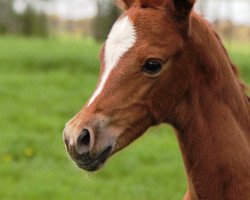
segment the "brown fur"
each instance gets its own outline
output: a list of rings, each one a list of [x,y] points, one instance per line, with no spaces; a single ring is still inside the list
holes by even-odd
[[[112,154],[122,149],[144,133],[150,126],[162,123],[169,123],[175,128],[186,169],[188,185],[188,190],[184,199],[189,200],[203,199],[208,200],[245,200],[250,199],[250,107],[248,98],[245,93],[245,87],[238,78],[238,73],[235,66],[230,59],[219,37],[205,20],[192,11],[194,1],[182,0],[123,0],[121,6],[124,10],[124,14],[130,17],[136,27],[138,40],[125,56],[121,58],[120,62],[105,85],[105,89],[89,108],[85,106],[68,124],[65,130],[65,138],[76,138],[84,127],[92,130],[91,137],[90,154],[94,156],[100,152],[108,145],[113,144]],[[158,58],[166,62],[160,74],[153,77],[142,72],[142,66],[147,58]],[[71,156],[74,160],[78,159],[74,144],[71,146],[67,145]],[[104,67],[103,49],[100,54],[102,67],[101,68],[101,75]]]

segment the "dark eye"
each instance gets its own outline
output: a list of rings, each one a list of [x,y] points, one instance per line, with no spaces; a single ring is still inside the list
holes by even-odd
[[[159,72],[161,70],[162,66],[162,62],[158,61],[159,60],[155,60],[151,59],[153,60],[147,60],[146,63],[145,62],[143,69],[144,67],[144,71],[150,74],[155,74]]]

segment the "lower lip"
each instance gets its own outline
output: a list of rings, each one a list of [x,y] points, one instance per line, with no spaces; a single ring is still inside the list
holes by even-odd
[[[97,158],[93,159],[93,161],[90,161],[92,162],[87,164],[83,163],[80,163],[76,162],[77,166],[82,169],[92,172],[97,171],[104,163],[108,158],[110,155],[112,148],[111,146],[107,147]]]

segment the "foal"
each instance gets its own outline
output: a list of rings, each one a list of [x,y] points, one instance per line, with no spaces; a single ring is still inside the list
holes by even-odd
[[[99,83],[93,95],[83,108],[67,125],[64,132],[64,139],[68,153],[80,168],[90,171],[98,170],[109,157],[129,144],[144,133],[151,126],[163,123],[168,123],[175,127],[187,174],[188,188],[185,199],[229,200],[233,199],[242,200],[250,199],[250,111],[249,100],[244,91],[244,87],[237,77],[237,72],[219,38],[207,22],[192,11],[195,0],[122,0],[117,4],[125,11],[113,27],[100,53],[101,67]]]

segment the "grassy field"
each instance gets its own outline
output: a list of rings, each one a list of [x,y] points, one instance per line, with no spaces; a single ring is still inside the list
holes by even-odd
[[[118,200],[163,200],[167,198],[171,200],[180,200],[184,194],[186,185],[184,171],[180,154],[176,140],[171,127],[163,126],[151,129],[140,139],[128,148],[110,159],[102,171],[95,174],[90,174],[78,170],[68,158],[65,152],[62,137],[62,131],[66,122],[81,108],[94,89],[96,84],[99,69],[98,57],[99,45],[90,40],[68,39],[51,39],[47,40],[35,39],[27,39],[12,37],[1,37],[0,42],[0,132],[1,136],[0,143],[0,199],[7,200],[47,200],[51,199],[66,200],[76,199],[99,200],[113,199]],[[250,83],[250,45],[234,43],[227,45],[234,60],[241,68],[243,78]]]

